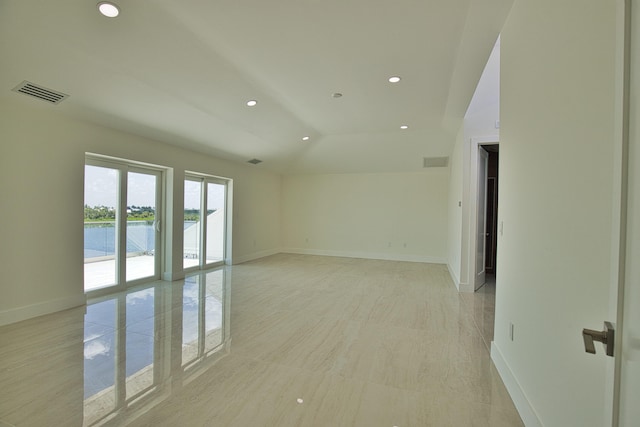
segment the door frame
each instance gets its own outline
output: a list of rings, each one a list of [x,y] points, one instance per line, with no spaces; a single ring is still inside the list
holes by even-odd
[[[131,287],[161,279],[162,273],[164,244],[163,239],[164,226],[163,221],[165,207],[163,198],[166,176],[166,169],[159,166],[91,153],[85,153],[85,166],[89,165],[113,169],[118,171],[118,186],[116,195],[118,206],[116,217],[116,246],[115,250],[116,270],[116,284],[88,291],[84,291],[88,298],[94,298],[125,290]],[[126,225],[127,217],[128,172],[139,173],[144,173],[156,176],[157,180],[156,191],[156,211],[154,225],[155,233],[154,275],[128,281],[126,279],[126,245],[127,229]],[[124,221],[124,226],[117,223]]]
[[[627,239],[631,232],[627,229],[628,218],[629,153],[631,80],[631,63],[632,59],[631,40],[631,26],[639,24],[632,21],[632,0],[616,0],[616,81],[614,115],[614,184],[613,193],[612,266],[610,289],[609,318],[616,321],[614,359],[607,362],[607,378],[605,402],[605,417],[610,420],[613,427],[618,427],[620,423],[621,384],[623,365],[624,328],[625,288],[632,285],[626,275]],[[637,8],[638,3],[634,2]]]
[[[185,171],[183,183],[189,180],[201,183],[200,207],[201,211],[201,222],[198,239],[200,247],[199,260],[198,265],[187,267],[182,266],[183,273],[191,273],[200,270],[206,270],[219,267],[226,264],[230,265],[231,238],[230,223],[230,206],[231,200],[230,196],[232,181],[226,178],[198,173],[197,172]],[[216,261],[211,263],[207,263],[207,249],[206,244],[208,223],[206,219],[207,215],[202,215],[207,209],[207,185],[210,184],[224,185],[224,220],[222,225],[223,231],[222,241],[223,247],[223,251],[222,260]],[[184,243],[184,234],[183,236],[183,245]]]
[[[474,267],[475,272],[473,280],[474,288],[476,291],[486,283],[486,254],[487,206],[487,192],[489,159],[489,155],[482,145],[478,145],[477,152],[477,170],[476,213],[475,217],[476,229],[476,245],[474,249]],[[479,251],[483,251],[481,259],[478,258]],[[484,170],[483,177],[479,176],[482,170]],[[481,195],[481,188],[483,193]]]
[[[475,255],[475,250],[477,246],[477,230],[478,200],[477,194],[478,190],[478,163],[480,160],[478,153],[479,148],[484,145],[499,145],[499,135],[491,135],[482,137],[472,137],[469,141],[469,157],[467,169],[468,173],[466,181],[467,185],[465,186],[466,194],[463,194],[463,220],[467,225],[467,233],[463,232],[463,236],[462,249],[463,247],[462,261],[463,267],[466,266],[466,270],[467,283],[460,283],[459,292],[475,292],[475,282],[477,274]],[[464,272],[461,277],[465,277]]]

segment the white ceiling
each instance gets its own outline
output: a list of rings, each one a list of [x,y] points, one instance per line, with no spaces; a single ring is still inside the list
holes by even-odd
[[[121,9],[120,17],[109,19],[97,13],[97,0],[0,0],[0,99],[36,105],[93,122],[240,162],[259,157],[264,162],[257,167],[288,173],[390,172],[421,170],[424,156],[449,156],[458,127],[513,0],[236,0],[115,0]],[[24,79],[71,96],[57,106],[10,91]],[[402,76],[402,82],[393,85],[386,80],[393,75]],[[249,109],[245,102],[258,99],[258,105]],[[335,91],[345,95],[337,100],[331,96]],[[305,134],[312,137],[307,143],[300,140]],[[402,123],[411,127],[400,131]]]

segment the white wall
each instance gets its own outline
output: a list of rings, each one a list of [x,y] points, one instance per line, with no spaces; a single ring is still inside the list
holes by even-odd
[[[459,290],[469,290],[474,288],[470,284],[470,246],[469,235],[473,232],[475,217],[474,205],[470,202],[475,194],[470,187],[470,173],[474,173],[475,169],[470,163],[475,157],[471,154],[472,139],[499,139],[499,131],[496,127],[496,122],[500,117],[500,43],[499,38],[489,57],[464,118],[463,124],[459,130],[451,156],[451,169],[448,206],[449,218],[448,249],[448,264],[451,275]]]
[[[432,168],[419,173],[306,175],[283,176],[283,248],[289,252],[341,256],[445,263],[446,257],[448,168]]]
[[[500,108],[500,39],[498,38],[488,59],[464,118],[464,130],[466,138],[493,136],[499,133],[495,121],[499,120]]]
[[[464,185],[463,180],[463,174],[465,165],[463,161],[464,133],[463,127],[461,127],[458,133],[453,151],[450,157],[450,169],[448,203],[448,229],[447,252],[447,263],[449,271],[456,286],[459,290],[460,286],[462,243],[462,212],[463,190]]]
[[[55,108],[32,100],[0,104],[0,193],[2,200],[0,223],[0,324],[7,323],[84,303],[83,277],[83,191],[85,152],[96,153],[171,167],[176,199],[182,200],[182,180],[187,170],[232,178],[234,195],[233,239],[233,261],[238,262],[280,251],[280,176],[249,165],[237,164],[110,129],[73,120],[54,112]],[[174,242],[174,265],[167,267],[174,277],[179,277],[182,261],[180,254],[182,247],[181,238]],[[178,217],[183,204],[179,202],[173,214]],[[177,223],[175,230],[181,230],[183,224]]]
[[[511,385],[519,385],[520,402],[529,407],[527,425],[564,426],[607,426],[604,414],[605,358],[601,353],[595,356],[585,354],[581,334],[583,327],[599,328],[608,317],[613,193],[615,9],[616,2],[593,0],[516,0],[501,36],[501,76],[500,195],[499,220],[504,222],[504,235],[499,237],[495,332],[492,356],[503,363],[502,375],[509,369],[512,375]],[[509,322],[515,325],[514,341],[509,340]]]

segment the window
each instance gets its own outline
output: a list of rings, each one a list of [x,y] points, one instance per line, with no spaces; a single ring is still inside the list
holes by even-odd
[[[160,277],[160,217],[161,171],[128,163],[102,159],[88,158],[85,165],[84,222],[84,281],[85,293],[108,287],[118,287]]]
[[[184,238],[183,265],[184,269],[208,268],[225,261],[227,181],[216,178],[191,175],[187,175],[184,186]]]

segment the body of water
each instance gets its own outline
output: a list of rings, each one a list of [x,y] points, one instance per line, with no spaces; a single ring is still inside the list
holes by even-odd
[[[84,224],[84,257],[87,258],[109,256],[115,255],[115,222],[92,222]],[[129,221],[127,224],[127,240],[126,249],[128,253],[137,252],[146,252],[153,253],[155,248],[155,238],[154,221]],[[184,230],[197,223],[196,221],[184,221]]]

